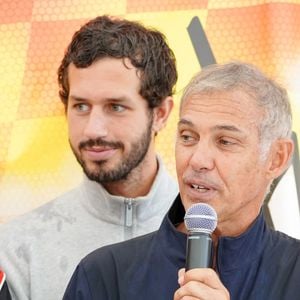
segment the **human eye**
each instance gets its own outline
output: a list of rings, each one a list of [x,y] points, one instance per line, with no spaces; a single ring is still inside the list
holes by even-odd
[[[228,148],[233,147],[237,145],[238,145],[238,141],[236,139],[229,137],[220,137],[218,140],[218,142],[221,147]]]
[[[81,112],[88,112],[90,108],[90,106],[88,104],[84,103],[77,103],[72,107],[74,107],[76,111]]]
[[[223,138],[219,140],[219,143],[225,146],[235,144],[233,142],[224,138]]]
[[[184,130],[179,132],[179,139],[182,143],[186,145],[190,145],[196,142],[197,140],[197,138],[195,134],[190,131],[186,130]]]
[[[123,105],[114,103],[110,105],[112,106],[111,107],[112,111],[117,112],[122,112],[126,109],[125,108]]]

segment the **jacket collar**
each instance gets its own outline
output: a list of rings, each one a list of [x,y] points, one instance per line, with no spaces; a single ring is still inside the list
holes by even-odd
[[[223,237],[219,238],[217,250],[217,267],[219,271],[225,272],[237,269],[246,266],[246,264],[251,264],[255,260],[259,258],[264,248],[265,242],[269,235],[269,230],[265,223],[262,210],[261,212],[246,232],[237,237]],[[185,259],[186,235],[176,230],[176,225],[184,221],[185,210],[181,202],[180,194],[178,195],[168,213],[162,225],[161,230],[165,227],[168,233],[163,236],[166,241],[166,248],[169,249],[176,245],[180,249],[176,256],[181,261]]]
[[[238,237],[220,237],[218,242],[217,257],[217,261],[218,269],[224,272],[239,269],[242,265],[244,269],[245,266],[252,263],[259,258],[265,246],[265,242],[268,236],[269,230],[266,225],[264,219],[262,209],[258,216],[247,230]],[[241,265],[241,261],[243,262]]]
[[[158,214],[161,215],[161,211],[167,211],[178,191],[178,187],[173,178],[168,174],[160,157],[157,157],[158,163],[158,171],[149,193],[144,196],[129,199],[125,197],[112,195],[106,191],[102,185],[94,181],[89,180],[85,175],[79,189],[79,193],[81,193],[81,199],[82,205],[98,218],[111,223],[122,225],[124,224],[124,216],[125,202],[128,200],[132,200],[131,201],[138,213],[141,221],[148,219],[150,216]]]

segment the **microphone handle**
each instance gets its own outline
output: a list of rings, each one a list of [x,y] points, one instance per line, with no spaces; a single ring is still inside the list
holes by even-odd
[[[186,261],[186,271],[196,268],[207,268],[212,267],[212,240],[210,235],[206,233],[200,232],[190,232],[187,238]]]

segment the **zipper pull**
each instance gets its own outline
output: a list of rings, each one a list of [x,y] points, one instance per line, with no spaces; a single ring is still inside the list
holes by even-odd
[[[132,227],[133,223],[133,206],[132,199],[125,199],[125,220],[124,220],[126,228],[127,227]]]

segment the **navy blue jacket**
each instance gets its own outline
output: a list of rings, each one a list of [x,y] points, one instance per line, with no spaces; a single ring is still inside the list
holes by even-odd
[[[136,300],[140,299],[147,300],[166,300],[173,299],[174,292],[179,288],[177,281],[178,269],[185,267],[186,235],[177,231],[175,226],[182,221],[185,213],[179,195],[163,221],[159,230],[144,236],[98,249],[87,256],[81,261],[73,275],[64,296],[64,300]],[[249,229],[237,238],[223,237],[219,239],[217,251],[217,270],[221,280],[231,294],[231,300],[271,300],[300,299],[300,241],[268,228],[261,213]]]

